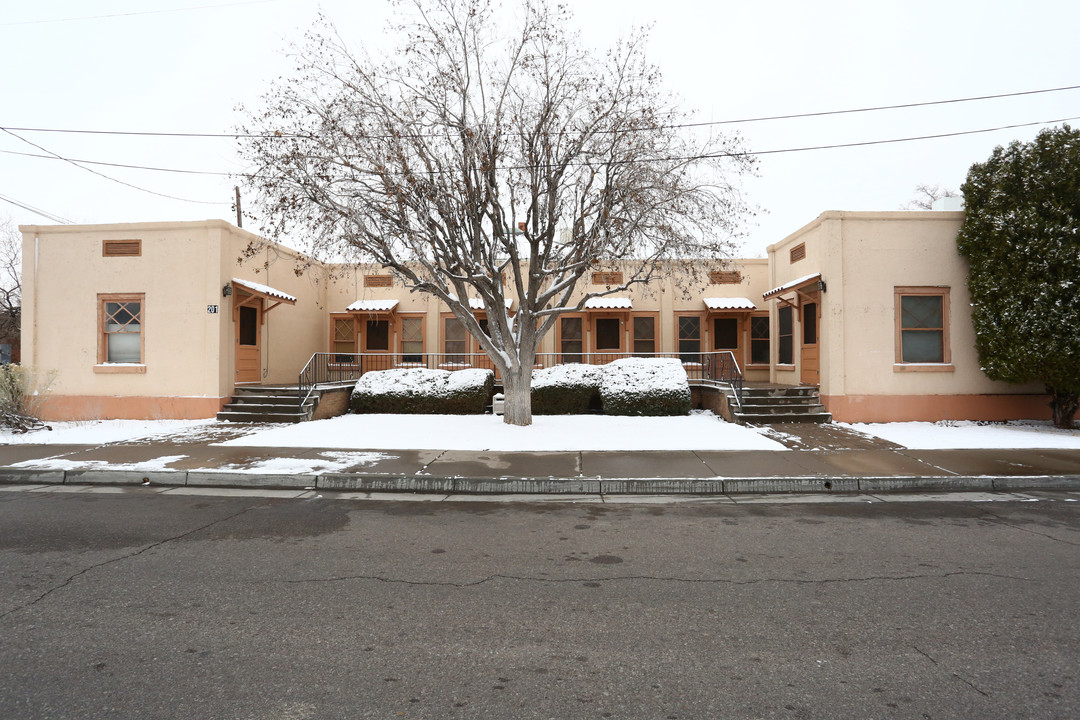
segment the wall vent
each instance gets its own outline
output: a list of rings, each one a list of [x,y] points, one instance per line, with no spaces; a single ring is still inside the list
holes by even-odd
[[[388,275],[364,275],[364,287],[373,288],[387,288],[393,286],[392,276]]]
[[[735,270],[731,271],[714,271],[709,273],[710,284],[739,284],[742,282],[741,271]]]
[[[141,256],[141,239],[132,239],[130,240],[104,240],[102,246],[102,257],[136,257]]]
[[[790,262],[793,263],[801,260],[806,257],[806,250],[805,243],[801,243],[791,248],[790,253]]]

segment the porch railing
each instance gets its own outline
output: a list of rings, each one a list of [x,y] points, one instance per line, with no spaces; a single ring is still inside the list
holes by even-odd
[[[302,409],[317,387],[331,385],[337,385],[354,382],[367,372],[397,368],[422,368],[455,370],[475,368],[498,371],[491,359],[484,353],[315,353],[298,376],[299,403]],[[576,363],[600,365],[628,357],[677,358],[681,360],[691,385],[730,386],[741,409],[743,392],[743,376],[733,353],[729,351],[709,352],[633,353],[537,353],[534,369],[550,368],[556,365]]]

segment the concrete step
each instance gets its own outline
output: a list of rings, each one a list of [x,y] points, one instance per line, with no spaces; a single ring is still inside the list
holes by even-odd
[[[792,423],[831,423],[831,414],[826,412],[804,413],[772,414],[751,414],[736,412],[732,413],[733,421],[739,424],[769,424]]]
[[[307,403],[302,411],[296,402],[288,404],[262,404],[247,402],[232,402],[226,404],[222,409],[223,411],[236,412],[241,412],[251,414],[263,413],[278,414],[288,414],[300,412],[310,412],[313,408],[313,403]]]
[[[232,402],[236,404],[254,404],[265,405],[288,406],[297,406],[299,402],[299,398],[295,396],[244,394],[246,395],[233,395]]]
[[[224,421],[246,423],[299,423],[307,420],[307,414],[296,412],[289,413],[281,412],[277,413],[261,412],[245,412],[225,410],[217,414],[217,420]]]
[[[770,415],[782,414],[819,413],[826,412],[824,407],[820,402],[806,403],[765,405],[757,404],[751,404],[744,401],[743,405],[738,410],[745,414]]]
[[[788,397],[812,397],[818,394],[817,388],[812,387],[792,386],[794,387],[776,388],[743,388],[743,397],[781,398]]]

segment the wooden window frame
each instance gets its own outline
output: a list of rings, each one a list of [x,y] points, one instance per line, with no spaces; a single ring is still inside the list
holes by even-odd
[[[332,314],[330,317],[330,344],[329,351],[333,354],[338,354],[339,352],[335,347],[336,341],[336,330],[337,322],[346,320],[350,321],[353,327],[353,336],[352,349],[348,354],[354,354],[358,352],[357,345],[357,340],[358,336],[355,319],[354,315],[340,315]]]
[[[628,352],[633,355],[639,354],[634,346],[635,340],[634,324],[637,318],[645,318],[652,319],[653,323],[653,348],[652,355],[662,351],[659,350],[660,342],[660,323],[659,312],[636,312],[631,314],[628,327]]]
[[[681,361],[683,351],[681,347],[682,338],[681,331],[681,318],[698,318],[698,346],[697,355],[708,351],[704,349],[708,347],[708,338],[707,319],[704,313],[675,312],[674,331],[675,352]]]
[[[427,317],[426,313],[406,313],[399,315],[399,325],[397,335],[397,351],[401,359],[402,364],[411,364],[404,361],[405,355],[420,355],[422,359],[427,351],[427,344],[426,340],[427,330]],[[418,318],[421,322],[420,340],[421,344],[421,349],[419,353],[406,353],[403,346],[405,341],[404,336],[404,320],[412,320]]]
[[[794,367],[795,351],[795,337],[796,339],[795,329],[796,325],[795,308],[789,305],[785,305],[777,308],[776,335],[777,366]],[[786,361],[780,355],[782,348],[782,340],[785,336],[791,338],[791,358]],[[780,315],[785,312],[790,313],[791,317],[790,328],[790,333],[786,334],[781,334],[781,328]]]
[[[792,247],[789,252],[789,263],[793,264],[806,258],[806,244],[804,242]]]
[[[146,310],[145,293],[98,293],[97,298],[98,326],[97,363],[94,368],[94,373],[146,373],[145,337],[146,333]],[[108,345],[106,326],[106,314],[105,307],[108,302],[136,302],[140,303],[139,317],[140,363],[115,363],[107,361]]]
[[[950,372],[955,369],[951,357],[950,318],[950,298],[951,286],[895,286],[894,291],[894,341],[895,347],[894,372]],[[942,306],[942,328],[925,328],[927,330],[942,332],[942,362],[909,362],[903,360],[901,299],[906,296],[936,296],[941,298]]]
[[[755,340],[753,333],[753,326],[755,318],[762,318],[768,321],[768,332],[764,338],[756,338],[758,342],[764,341],[767,346],[766,357],[771,359],[772,341],[771,336],[773,321],[768,313],[753,313],[749,315],[747,325],[748,351],[746,355],[747,361],[747,367],[767,367],[771,361],[767,359],[765,362],[753,362],[753,348]]]
[[[563,355],[575,355],[575,353],[564,353],[562,346],[562,321],[565,319],[578,319],[581,324],[581,350],[579,354],[582,362],[587,359],[590,351],[589,344],[591,334],[588,330],[588,322],[586,313],[567,313],[559,315],[555,324],[555,351],[559,363],[563,363]]]

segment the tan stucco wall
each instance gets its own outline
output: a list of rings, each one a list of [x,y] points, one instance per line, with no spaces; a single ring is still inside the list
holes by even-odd
[[[1041,393],[1039,386],[1016,386],[989,380],[979,368],[966,284],[967,266],[956,250],[956,235],[963,221],[963,212],[823,212],[816,220],[768,249],[772,262],[773,288],[819,271],[828,289],[821,296],[821,393],[827,397],[864,397],[1018,395]],[[896,365],[895,287],[949,287],[949,347],[952,363],[929,371],[911,372],[909,366]],[[791,264],[790,248],[801,243],[806,243],[806,259]],[[778,382],[797,381],[798,372],[773,373]],[[800,362],[798,337],[800,330],[796,314],[795,366]]]

